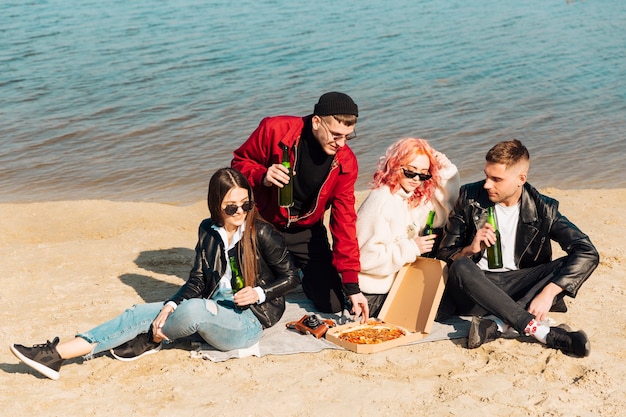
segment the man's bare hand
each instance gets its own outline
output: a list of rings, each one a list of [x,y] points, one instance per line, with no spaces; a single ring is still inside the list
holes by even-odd
[[[368,320],[369,316],[369,308],[367,300],[362,293],[358,293],[349,296],[352,306],[352,312],[356,318],[361,316],[360,323],[364,323]]]
[[[486,222],[481,229],[477,230],[476,234],[470,246],[472,253],[478,253],[483,249],[492,246],[496,241],[496,236],[495,231],[492,225]]]
[[[274,164],[269,167],[263,180],[263,185],[267,187],[274,185],[282,189],[289,181],[289,170],[281,164]]]

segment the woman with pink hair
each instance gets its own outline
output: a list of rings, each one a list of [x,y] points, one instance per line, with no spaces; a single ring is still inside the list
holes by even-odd
[[[359,286],[368,301],[371,316],[375,317],[379,312],[390,289],[397,273],[403,265],[414,261],[419,256],[427,254],[433,258],[436,254],[436,238],[440,236],[449,214],[458,196],[460,180],[457,168],[444,154],[433,149],[426,140],[415,138],[406,138],[398,141],[390,146],[380,161],[373,182],[374,187],[357,212],[357,237],[360,248],[361,271],[359,275]],[[426,224],[428,215],[431,210],[435,211],[434,224],[435,234],[423,236],[421,232]]]

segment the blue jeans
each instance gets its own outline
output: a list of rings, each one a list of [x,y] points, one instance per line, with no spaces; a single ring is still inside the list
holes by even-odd
[[[233,303],[219,293],[212,299],[203,299],[199,298],[184,300],[168,318],[162,330],[170,341],[198,333],[207,343],[219,350],[224,351],[248,347],[259,341],[263,331],[261,324],[249,308],[242,310],[235,308]],[[120,315],[86,332],[76,335],[91,343],[97,343],[90,355],[106,351],[133,339],[138,335],[149,331],[152,323],[164,306],[162,302],[135,305],[126,310]]]

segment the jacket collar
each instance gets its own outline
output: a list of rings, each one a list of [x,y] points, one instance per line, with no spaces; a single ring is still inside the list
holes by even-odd
[[[536,192],[530,184],[526,183],[523,186],[523,188],[520,200],[521,200],[520,218],[523,223],[535,223],[538,219],[537,208],[532,194]]]
[[[529,183],[524,183],[520,199],[520,220],[524,223],[535,223],[538,219],[537,209],[534,196],[537,192]],[[486,192],[483,187],[484,183],[484,180],[477,184],[481,190],[475,202],[478,206],[484,210],[488,207],[492,206],[495,204],[490,201]]]

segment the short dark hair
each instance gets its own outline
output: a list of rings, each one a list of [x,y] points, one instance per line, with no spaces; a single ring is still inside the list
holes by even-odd
[[[511,139],[513,140],[499,142],[488,151],[485,158],[487,162],[502,164],[506,165],[507,168],[516,164],[522,161],[529,161],[530,159],[529,153],[526,147],[517,139]]]

